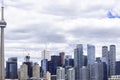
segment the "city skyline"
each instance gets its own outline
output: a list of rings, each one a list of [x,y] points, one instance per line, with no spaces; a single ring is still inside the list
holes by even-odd
[[[25,59],[26,59],[22,64],[20,68],[18,68],[20,74],[18,78],[21,80],[28,78],[32,79],[33,77],[38,79],[39,78],[46,78],[50,80],[62,80],[60,79],[67,80],[85,80],[83,79],[90,80],[110,80],[107,78],[112,78],[112,76],[116,76],[116,78],[119,78],[117,77],[120,73],[119,68],[120,61],[116,61],[116,46],[114,45],[109,45],[109,48],[110,50],[107,49],[107,46],[103,46],[102,49],[103,54],[102,57],[92,57],[96,54],[93,54],[85,56],[83,54],[83,44],[77,44],[75,49],[74,50],[74,58],[70,57],[70,54],[68,59],[67,55],[66,57],[63,52],[58,55],[53,55],[51,56],[51,60],[49,60],[46,58],[42,59],[41,62],[41,66],[38,65],[40,64],[35,63],[32,61],[30,61],[30,56],[26,56]],[[7,64],[6,71],[6,78],[9,79],[16,79],[17,77],[16,72],[17,74],[17,58],[15,57],[10,57],[6,63]],[[94,45],[89,45],[91,44],[87,45],[87,50],[88,54],[93,53],[94,53],[95,48]],[[64,60],[66,61],[63,63],[63,59]],[[62,62],[63,64],[61,66]],[[90,63],[89,61],[90,59]]]
[[[119,35],[120,35],[119,30],[120,30],[119,25],[120,20],[118,16],[120,15],[119,10],[120,10],[119,5],[120,1],[110,0],[112,1],[106,0],[94,0],[94,3],[87,0],[86,1],[82,0],[81,1],[77,0],[57,0],[59,1],[53,0],[52,2],[48,0],[41,0],[34,2],[36,1],[31,0],[27,1],[21,0],[5,0],[5,19],[8,23],[8,26],[5,31],[5,57],[7,58],[13,56],[18,57],[21,59],[29,53],[31,56],[35,57],[39,57],[40,51],[42,51],[45,49],[45,45],[47,44],[47,48],[49,52],[49,49],[51,54],[55,54],[62,51],[65,51],[65,53],[74,55],[73,54],[73,50],[78,43],[86,45],[88,43],[92,44],[96,46],[96,52],[97,56],[101,56],[102,54],[101,50],[103,45],[104,46],[114,44],[116,45],[117,49],[117,60],[120,60],[119,57],[119,52],[120,54],[119,47],[120,49],[119,40],[120,40]],[[85,48],[84,52],[87,49]]]

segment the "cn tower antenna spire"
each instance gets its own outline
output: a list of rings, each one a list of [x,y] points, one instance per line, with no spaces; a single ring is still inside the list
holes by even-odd
[[[5,73],[4,60],[5,60],[4,55],[4,28],[5,28],[7,24],[4,19],[4,5],[3,0],[0,0],[1,4],[1,14],[0,27],[0,80],[5,80]]]
[[[4,2],[5,1],[1,0],[1,20],[5,21],[4,20]]]

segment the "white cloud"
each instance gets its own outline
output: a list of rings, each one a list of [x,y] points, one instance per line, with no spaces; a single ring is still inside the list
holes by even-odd
[[[30,51],[36,52],[44,49],[44,45],[49,42],[49,49],[47,49],[52,51],[51,54],[52,54],[56,53],[60,51],[65,51],[68,55],[69,53],[73,55],[73,51],[74,47],[71,48],[71,44],[81,43],[85,44],[89,43],[94,44],[97,46],[97,56],[100,56],[101,52],[101,46],[104,45],[112,44],[116,44],[118,48],[120,47],[118,43],[119,43],[120,38],[119,37],[119,30],[120,30],[119,26],[120,19],[116,18],[112,19],[109,19],[107,15],[108,11],[112,10],[114,14],[118,14],[119,16],[119,5],[120,1],[118,0],[91,0],[93,1],[87,0],[40,0],[34,1],[36,0],[5,0],[5,20],[6,20],[8,24],[5,30],[5,42],[6,52],[5,52],[7,57],[12,55],[15,56],[19,57],[21,54],[23,49],[26,48],[32,49]],[[78,29],[78,33],[76,32],[72,33],[71,31]],[[117,49],[117,54],[119,54],[119,49]],[[33,53],[31,55],[34,57]]]

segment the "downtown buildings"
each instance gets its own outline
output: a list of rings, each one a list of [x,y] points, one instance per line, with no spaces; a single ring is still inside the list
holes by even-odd
[[[75,47],[74,58],[74,63],[75,67],[74,65],[75,71],[75,80],[106,80],[113,75],[115,75],[115,71],[116,73],[115,69],[116,55],[116,46],[114,45],[110,45],[110,48],[109,51],[107,46],[103,46],[102,49],[102,57],[100,58],[95,58],[95,46],[93,45],[89,45],[88,43],[87,48],[87,64],[85,67],[83,64],[85,60],[84,59],[83,50],[83,46],[82,44],[78,44],[76,48]],[[86,76],[83,76],[84,75]]]
[[[116,46],[114,45],[110,45],[110,47],[106,46],[104,46],[101,48],[102,52],[102,57],[95,57],[95,52],[98,52],[95,50],[95,46],[93,45],[88,44],[87,47],[87,55],[84,55],[84,48],[83,44],[78,44],[74,50],[74,57],[73,59],[71,55],[65,55],[65,52],[60,52],[59,55],[52,55],[51,58],[45,57],[41,60],[41,66],[38,65],[40,64],[34,63],[31,61],[30,60],[30,56],[26,56],[25,61],[22,65],[18,71],[19,72],[18,76],[19,80],[28,79],[33,80],[33,79],[54,80],[108,80],[109,77],[109,80],[111,76],[120,75],[120,71],[116,71],[119,69],[120,62],[118,60],[116,63]],[[44,55],[47,55],[49,53],[44,53]],[[9,59],[7,62],[8,63]],[[46,52],[48,52],[47,50]]]

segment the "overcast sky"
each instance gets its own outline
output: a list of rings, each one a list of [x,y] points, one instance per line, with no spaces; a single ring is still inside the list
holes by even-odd
[[[115,44],[117,48],[117,58],[119,61],[120,53],[120,4],[120,0],[5,0],[5,19],[7,22],[7,26],[5,29],[5,57],[7,58],[13,56],[20,57],[18,58],[24,59],[23,57],[29,53],[33,57],[40,57],[40,54],[43,49],[45,49],[46,44],[47,46],[48,51],[50,51],[50,54],[56,54],[61,51],[63,51],[67,54],[73,55],[73,50],[78,43],[86,45],[87,44],[92,44],[96,46],[96,56],[101,56],[101,46],[107,45],[108,46],[111,44]],[[86,47],[84,47],[84,54],[86,54]]]

